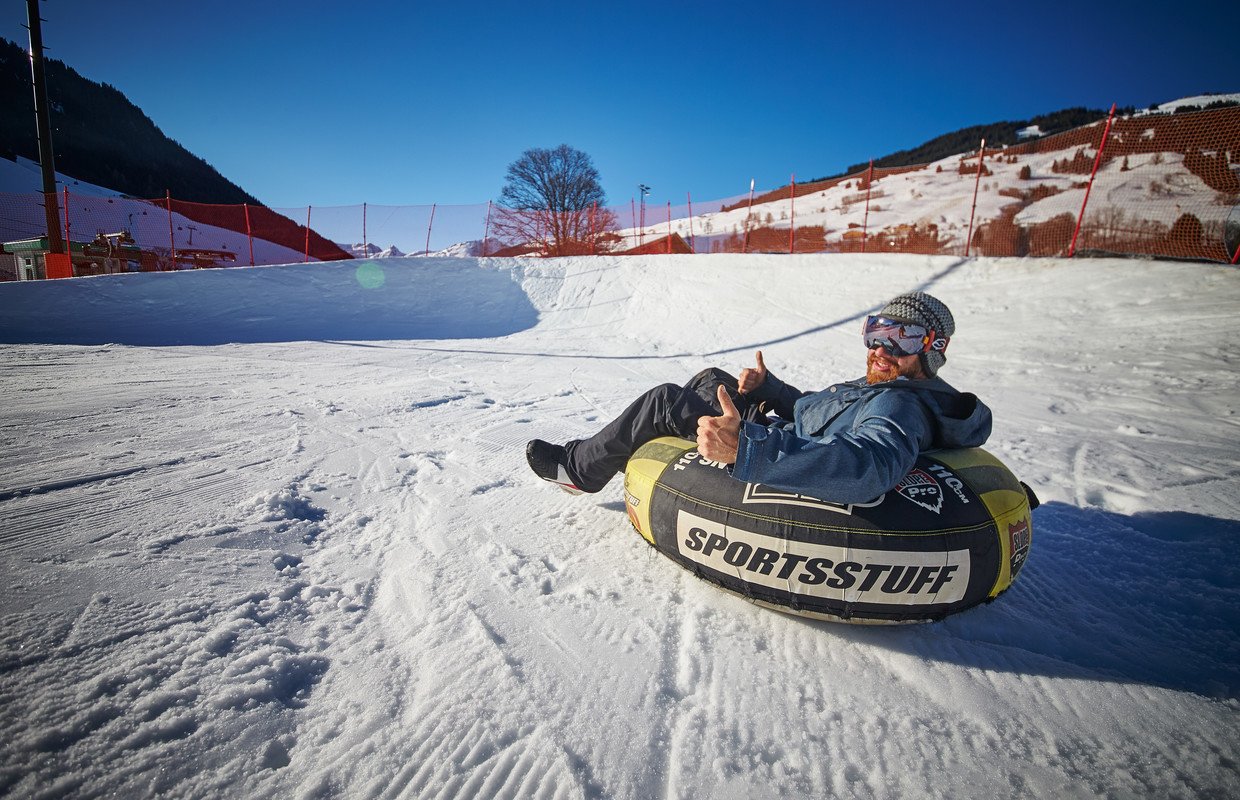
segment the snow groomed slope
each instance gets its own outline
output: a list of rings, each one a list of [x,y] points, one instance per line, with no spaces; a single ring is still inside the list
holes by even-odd
[[[688,257],[530,261],[402,260],[340,273],[319,265],[86,279],[1,288],[0,353],[0,475],[0,793],[24,797],[129,795],[350,797],[1231,796],[1240,792],[1237,704],[1240,699],[1240,480],[1237,359],[1226,339],[1240,298],[1240,272],[1215,265],[1126,260],[1025,260],[820,256]],[[989,449],[1038,492],[1037,542],[1013,587],[998,601],[926,626],[860,629],[784,616],[727,595],[658,557],[628,527],[619,480],[598,496],[570,497],[527,476],[521,448],[529,437],[564,438],[593,430],[649,385],[686,379],[708,362],[740,370],[759,346],[774,372],[805,389],[861,375],[860,318],[894,294],[928,289],[951,305],[959,325],[943,378],[984,398],[997,414]]]

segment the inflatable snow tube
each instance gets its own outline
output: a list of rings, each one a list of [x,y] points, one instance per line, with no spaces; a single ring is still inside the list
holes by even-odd
[[[700,458],[692,441],[664,437],[645,444],[630,458],[625,475],[625,497],[629,518],[637,532],[664,555],[705,580],[759,604],[795,614],[850,623],[887,624],[936,620],[995,598],[1011,585],[1028,556],[1032,538],[1031,511],[1038,499],[997,458],[979,448],[924,453],[897,487],[869,503],[842,505],[732,479],[723,465]]]

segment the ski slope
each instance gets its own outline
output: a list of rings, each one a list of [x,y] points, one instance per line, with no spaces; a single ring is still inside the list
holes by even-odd
[[[0,680],[0,795],[26,798],[127,796],[348,798],[1219,797],[1240,795],[1240,359],[1227,337],[1240,304],[1240,271],[1217,265],[1132,260],[964,259],[912,256],[716,256],[526,260],[409,259],[116,276],[0,285]],[[650,549],[628,525],[618,478],[601,495],[572,497],[534,479],[523,464],[525,440],[590,433],[651,384],[684,380],[709,363],[739,371],[760,347],[771,370],[805,389],[861,375],[860,318],[899,292],[928,290],[951,305],[959,325],[942,377],[985,398],[997,420],[988,448],[1040,494],[1030,558],[1012,589],[995,602],[930,625],[874,629],[806,620],[759,608],[699,581]]]

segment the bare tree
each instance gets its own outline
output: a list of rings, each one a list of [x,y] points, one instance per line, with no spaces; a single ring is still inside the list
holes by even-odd
[[[552,256],[593,253],[606,248],[615,237],[611,232],[617,226],[614,214],[604,208],[605,194],[599,182],[599,174],[588,154],[563,144],[553,149],[534,148],[526,151],[508,167],[493,225],[498,238],[516,245],[532,245],[542,254]]]

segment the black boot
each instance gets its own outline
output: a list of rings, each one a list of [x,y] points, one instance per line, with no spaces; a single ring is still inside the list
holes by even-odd
[[[581,494],[580,482],[569,473],[566,466],[567,461],[564,447],[536,439],[528,442],[526,451],[527,461],[535,474],[542,479],[555,484],[573,494]]]

